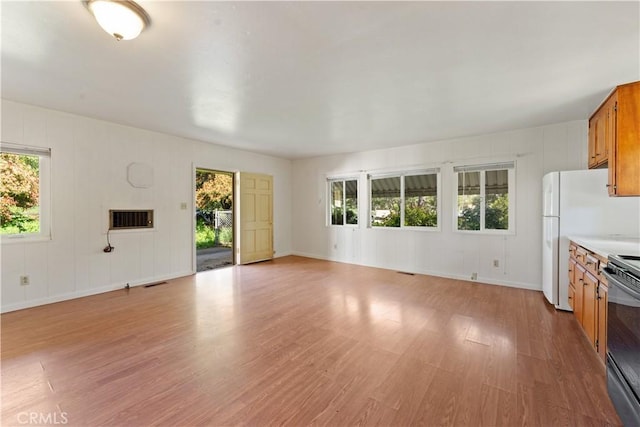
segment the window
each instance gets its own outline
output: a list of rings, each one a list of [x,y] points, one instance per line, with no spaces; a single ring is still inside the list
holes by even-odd
[[[0,234],[4,237],[49,237],[49,172],[50,150],[46,149],[3,143],[0,149]]]
[[[439,228],[439,194],[440,178],[439,169],[432,170],[370,177],[371,203],[370,215],[372,227],[416,227]]]
[[[336,180],[332,179],[328,181],[329,187],[329,195],[330,205],[329,209],[330,225],[358,225],[358,182],[355,178],[346,180],[342,179]]]
[[[454,167],[456,183],[456,229],[460,231],[513,232],[514,220],[514,199],[513,195],[515,187],[514,183],[515,177],[514,162],[485,165],[463,166]]]

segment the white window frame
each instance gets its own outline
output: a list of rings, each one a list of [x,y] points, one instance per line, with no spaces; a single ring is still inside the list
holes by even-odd
[[[402,230],[437,231],[441,230],[442,197],[441,184],[441,173],[440,168],[431,168],[427,169],[411,170],[398,172],[375,174],[368,175],[368,194],[369,200],[368,223],[368,228],[377,229]],[[406,200],[405,191],[405,177],[409,176],[424,175],[429,175],[436,174],[436,185],[437,221],[435,227],[425,226],[405,226],[405,204]],[[391,227],[377,226],[373,225],[373,214],[372,203],[373,199],[371,182],[373,179],[390,178],[396,177],[400,178],[400,227]]]
[[[452,223],[454,232],[468,234],[510,235],[515,235],[516,213],[516,162],[514,160],[501,162],[478,164],[463,164],[453,167],[452,171],[453,177],[453,208],[452,212],[453,216]],[[507,230],[485,229],[486,197],[485,193],[486,179],[486,171],[508,170],[508,191],[509,203],[508,218],[509,224]],[[458,174],[461,172],[480,172],[480,230],[458,230]]]
[[[39,157],[39,209],[40,233],[0,234],[0,241],[3,243],[12,243],[38,241],[51,240],[51,148],[46,148],[1,142],[0,145],[0,152],[5,153],[29,155]]]
[[[359,176],[342,176],[340,177],[327,177],[327,194],[326,225],[333,227],[348,227],[357,228],[360,224],[360,201],[361,197]],[[356,187],[357,195],[356,200],[357,206],[356,210],[358,214],[357,224],[347,224],[346,219],[346,209],[343,208],[343,224],[332,224],[332,205],[333,201],[332,186],[334,182],[342,182],[343,186],[343,198],[342,202],[344,207],[346,207],[346,181],[356,181]]]

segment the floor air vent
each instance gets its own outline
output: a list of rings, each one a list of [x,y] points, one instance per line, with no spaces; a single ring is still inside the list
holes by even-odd
[[[158,282],[145,285],[143,286],[146,288],[154,287],[160,285],[167,284],[166,280],[161,282]]]
[[[110,224],[110,229],[114,230],[117,229],[128,229],[149,228],[153,228],[153,210],[109,210]]]

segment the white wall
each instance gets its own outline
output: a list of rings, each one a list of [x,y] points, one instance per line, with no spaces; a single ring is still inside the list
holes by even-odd
[[[2,141],[51,148],[52,240],[40,242],[3,243],[1,247],[1,302],[2,312],[121,288],[127,283],[134,285],[191,274],[193,270],[192,259],[193,166],[229,171],[244,171],[271,174],[274,178],[274,248],[278,257],[291,253],[291,161],[247,152],[40,108],[2,100]],[[116,250],[109,254],[103,253],[108,225],[108,209],[155,208],[155,229],[151,231],[122,231],[111,234],[111,241]],[[131,162],[142,162],[152,165],[154,172],[154,185],[148,189],[133,188],[126,180],[126,169]],[[19,275],[30,275],[30,286],[19,286]],[[181,203],[187,203],[188,210],[180,210]]]
[[[541,290],[541,183],[544,173],[556,170],[587,169],[587,121],[575,121],[554,125],[496,134],[343,155],[297,160],[293,161],[293,252],[300,255],[412,272],[468,279],[477,271],[479,281]],[[507,158],[516,159],[516,234],[507,236],[462,234],[453,231],[453,182],[452,162],[482,163]],[[426,167],[439,166],[442,172],[442,194],[441,231],[437,232],[366,228],[368,198],[366,173],[373,170],[401,170],[422,165]],[[360,177],[359,213],[361,225],[357,228],[326,226],[327,199],[326,176],[355,173]],[[499,268],[493,267],[493,259],[499,260]]]

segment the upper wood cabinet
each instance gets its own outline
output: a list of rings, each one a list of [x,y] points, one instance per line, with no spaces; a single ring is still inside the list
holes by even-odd
[[[607,187],[610,196],[640,196],[640,81],[619,86],[613,91],[589,119],[589,155],[588,164],[590,168],[608,167],[609,175]]]
[[[589,158],[588,162],[589,168],[596,168],[607,165],[608,157],[607,137],[608,135],[607,129],[609,124],[608,109],[607,110],[604,104],[592,117],[589,122]]]

